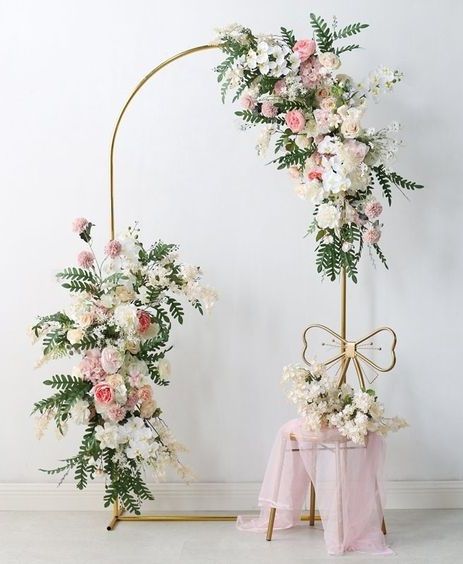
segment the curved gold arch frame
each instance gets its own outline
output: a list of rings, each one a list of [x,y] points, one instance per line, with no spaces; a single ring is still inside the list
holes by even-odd
[[[220,48],[220,44],[204,44],[180,52],[163,61],[149,72],[136,86],[127,99],[119,114],[111,137],[109,167],[110,229],[110,238],[115,239],[115,194],[114,187],[115,183],[114,164],[115,145],[121,122],[130,104],[136,95],[149,80],[162,69],[175,61],[194,53]],[[107,527],[108,531],[113,530],[119,521],[232,521],[236,519],[236,515],[220,515],[214,514],[194,515],[124,515],[117,500],[113,507],[113,516]],[[348,347],[354,344],[346,340],[347,303],[346,298],[347,279],[345,268],[341,268],[340,277],[340,331],[339,335],[324,325],[311,325],[304,331],[303,338],[305,348],[303,354],[304,361],[307,348],[306,333],[312,327],[321,327],[340,339],[342,356],[347,356]],[[381,327],[360,341],[361,342],[375,335],[379,332],[386,330],[391,332],[394,338],[392,351],[393,361],[386,370],[382,370],[368,359],[362,358],[369,364],[384,372],[391,370],[396,363],[395,348],[397,340],[395,332],[390,327]],[[308,520],[312,526],[320,517],[315,515],[315,492],[311,484],[310,507],[310,514],[301,516],[301,520]],[[361,387],[365,388],[362,373],[357,357],[353,357],[354,363]],[[267,535],[267,540],[271,539],[276,509],[272,508],[269,523],[269,531]],[[342,372],[339,385],[346,381],[346,375],[349,362],[346,362]],[[385,525],[383,519],[383,531],[385,534]],[[364,356],[357,353],[359,357]]]

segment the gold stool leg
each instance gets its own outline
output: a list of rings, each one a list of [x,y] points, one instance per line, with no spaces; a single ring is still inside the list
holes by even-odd
[[[309,520],[309,524],[310,526],[314,526],[315,522],[315,503],[316,495],[314,485],[312,481],[310,483],[310,507]]]
[[[274,524],[276,512],[276,508],[272,507],[270,510],[268,526],[266,539],[267,541],[271,541],[272,539]]]

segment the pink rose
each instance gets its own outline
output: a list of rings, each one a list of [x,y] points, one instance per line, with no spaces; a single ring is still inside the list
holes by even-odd
[[[79,368],[83,376],[83,378],[90,381],[95,385],[105,377],[105,373],[101,365],[100,360],[101,355],[99,349],[93,349],[88,351],[87,351],[85,355],[79,364]]]
[[[152,400],[152,390],[151,386],[147,385],[145,385],[138,390],[138,396],[139,400],[143,402]]]
[[[286,81],[283,79],[281,79],[277,81],[274,86],[274,92],[278,97],[286,92]]]
[[[309,180],[322,180],[323,168],[319,167],[315,167],[309,171],[308,175],[307,175]]]
[[[88,251],[82,251],[78,254],[77,259],[78,266],[79,266],[83,268],[88,269],[92,267],[94,262],[94,257],[92,252]]]
[[[116,348],[112,346],[108,346],[103,349],[101,353],[101,365],[107,374],[113,374],[118,371],[122,364],[122,356]]]
[[[116,240],[112,240],[107,243],[107,244],[105,248],[105,253],[108,257],[113,258],[117,257],[120,253],[122,248],[122,246],[120,242]]]
[[[249,94],[244,94],[240,99],[240,103],[243,109],[247,110],[251,110],[255,108],[256,103],[255,99]]]
[[[114,393],[113,389],[109,384],[102,382],[103,383],[96,384],[93,389],[93,393],[95,398],[95,401],[102,404],[111,404],[114,398]]]
[[[369,146],[361,142],[354,139],[347,139],[343,145],[345,149],[347,149],[352,158],[359,164],[363,161],[369,150]]]
[[[312,39],[304,39],[296,41],[293,47],[293,51],[298,54],[301,61],[302,62],[306,61],[309,57],[315,53],[316,47],[316,42]]]
[[[383,210],[383,208],[380,202],[373,200],[366,204],[364,210],[365,214],[368,218],[369,220],[374,219],[380,216]]]
[[[118,405],[111,405],[107,411],[107,415],[110,421],[117,423],[121,421],[125,417],[126,413],[126,409],[125,408]]]
[[[304,129],[306,121],[303,114],[300,110],[294,109],[287,112],[285,119],[286,123],[293,133],[299,133]]]
[[[138,310],[137,312],[138,324],[138,330],[141,334],[142,333],[146,332],[149,328],[151,323],[151,317],[149,313],[143,310]]]
[[[80,217],[74,220],[72,224],[72,228],[73,232],[80,234],[83,232],[89,223],[89,222],[86,218]]]
[[[379,229],[372,227],[370,227],[364,232],[362,237],[364,242],[367,244],[372,245],[377,244],[380,239],[381,235],[381,231]]]
[[[278,114],[278,110],[276,106],[270,102],[265,100],[262,104],[261,109],[261,114],[265,117],[270,118],[274,118]]]

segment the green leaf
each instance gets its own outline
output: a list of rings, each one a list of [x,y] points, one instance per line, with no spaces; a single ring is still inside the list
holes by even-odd
[[[386,259],[380,248],[378,244],[373,244],[373,248],[374,248],[380,260],[386,269],[389,269],[387,263]]]
[[[335,40],[340,39],[346,38],[359,33],[364,29],[369,27],[369,24],[361,23],[357,22],[349,25],[343,28],[336,32],[335,32],[333,36]]]
[[[360,48],[360,45],[356,44],[350,44],[336,49],[335,51],[336,55],[339,55],[345,52],[349,52]]]
[[[424,185],[418,184],[413,181],[408,180],[398,174],[394,172],[388,172],[387,177],[392,183],[401,188],[412,191],[415,190],[424,189]]]
[[[235,112],[235,115],[242,118],[245,122],[253,124],[263,123],[267,124],[274,123],[283,123],[283,118],[268,118],[256,112],[249,110],[241,110]]]
[[[373,167],[373,170],[379,183],[384,195],[388,202],[389,206],[391,205],[392,201],[392,195],[391,186],[383,165],[378,165],[380,166]]]
[[[184,314],[184,310],[181,304],[175,299],[170,296],[166,298],[166,302],[169,306],[169,310],[175,320],[176,319],[181,325],[183,322]]]
[[[67,289],[71,292],[85,292],[93,294],[97,294],[97,289],[94,285],[90,283],[77,280],[72,280],[62,284],[62,287]]]
[[[77,280],[85,282],[89,282],[93,284],[98,284],[98,279],[92,271],[80,268],[70,267],[65,269],[57,274],[58,278],[69,280]]]
[[[280,28],[280,29],[283,39],[288,46],[292,49],[295,43],[296,43],[296,39],[293,31],[287,29],[283,27]]]
[[[332,46],[334,38],[331,32],[330,28],[327,23],[324,19],[312,13],[310,15],[310,22],[315,34],[317,41],[318,47],[321,52],[327,52],[332,51]]]
[[[55,389],[73,389],[77,387],[82,388],[86,388],[90,389],[91,383],[83,380],[75,376],[69,375],[59,374],[61,375],[55,375],[49,380],[45,380],[44,384],[51,387]]]

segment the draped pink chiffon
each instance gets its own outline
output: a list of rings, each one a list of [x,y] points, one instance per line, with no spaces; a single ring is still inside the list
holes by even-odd
[[[385,453],[384,438],[374,433],[369,433],[365,446],[354,444],[332,429],[311,433],[303,430],[302,419],[295,419],[285,424],[279,431],[270,456],[259,496],[260,516],[255,518],[238,516],[237,527],[241,530],[263,532],[267,529],[270,507],[276,507],[275,529],[285,529],[299,524],[310,481],[314,484],[318,509],[323,526],[326,546],[329,554],[340,554],[350,551],[358,551],[379,554],[393,554],[386,544],[381,528],[383,513],[382,471]]]

